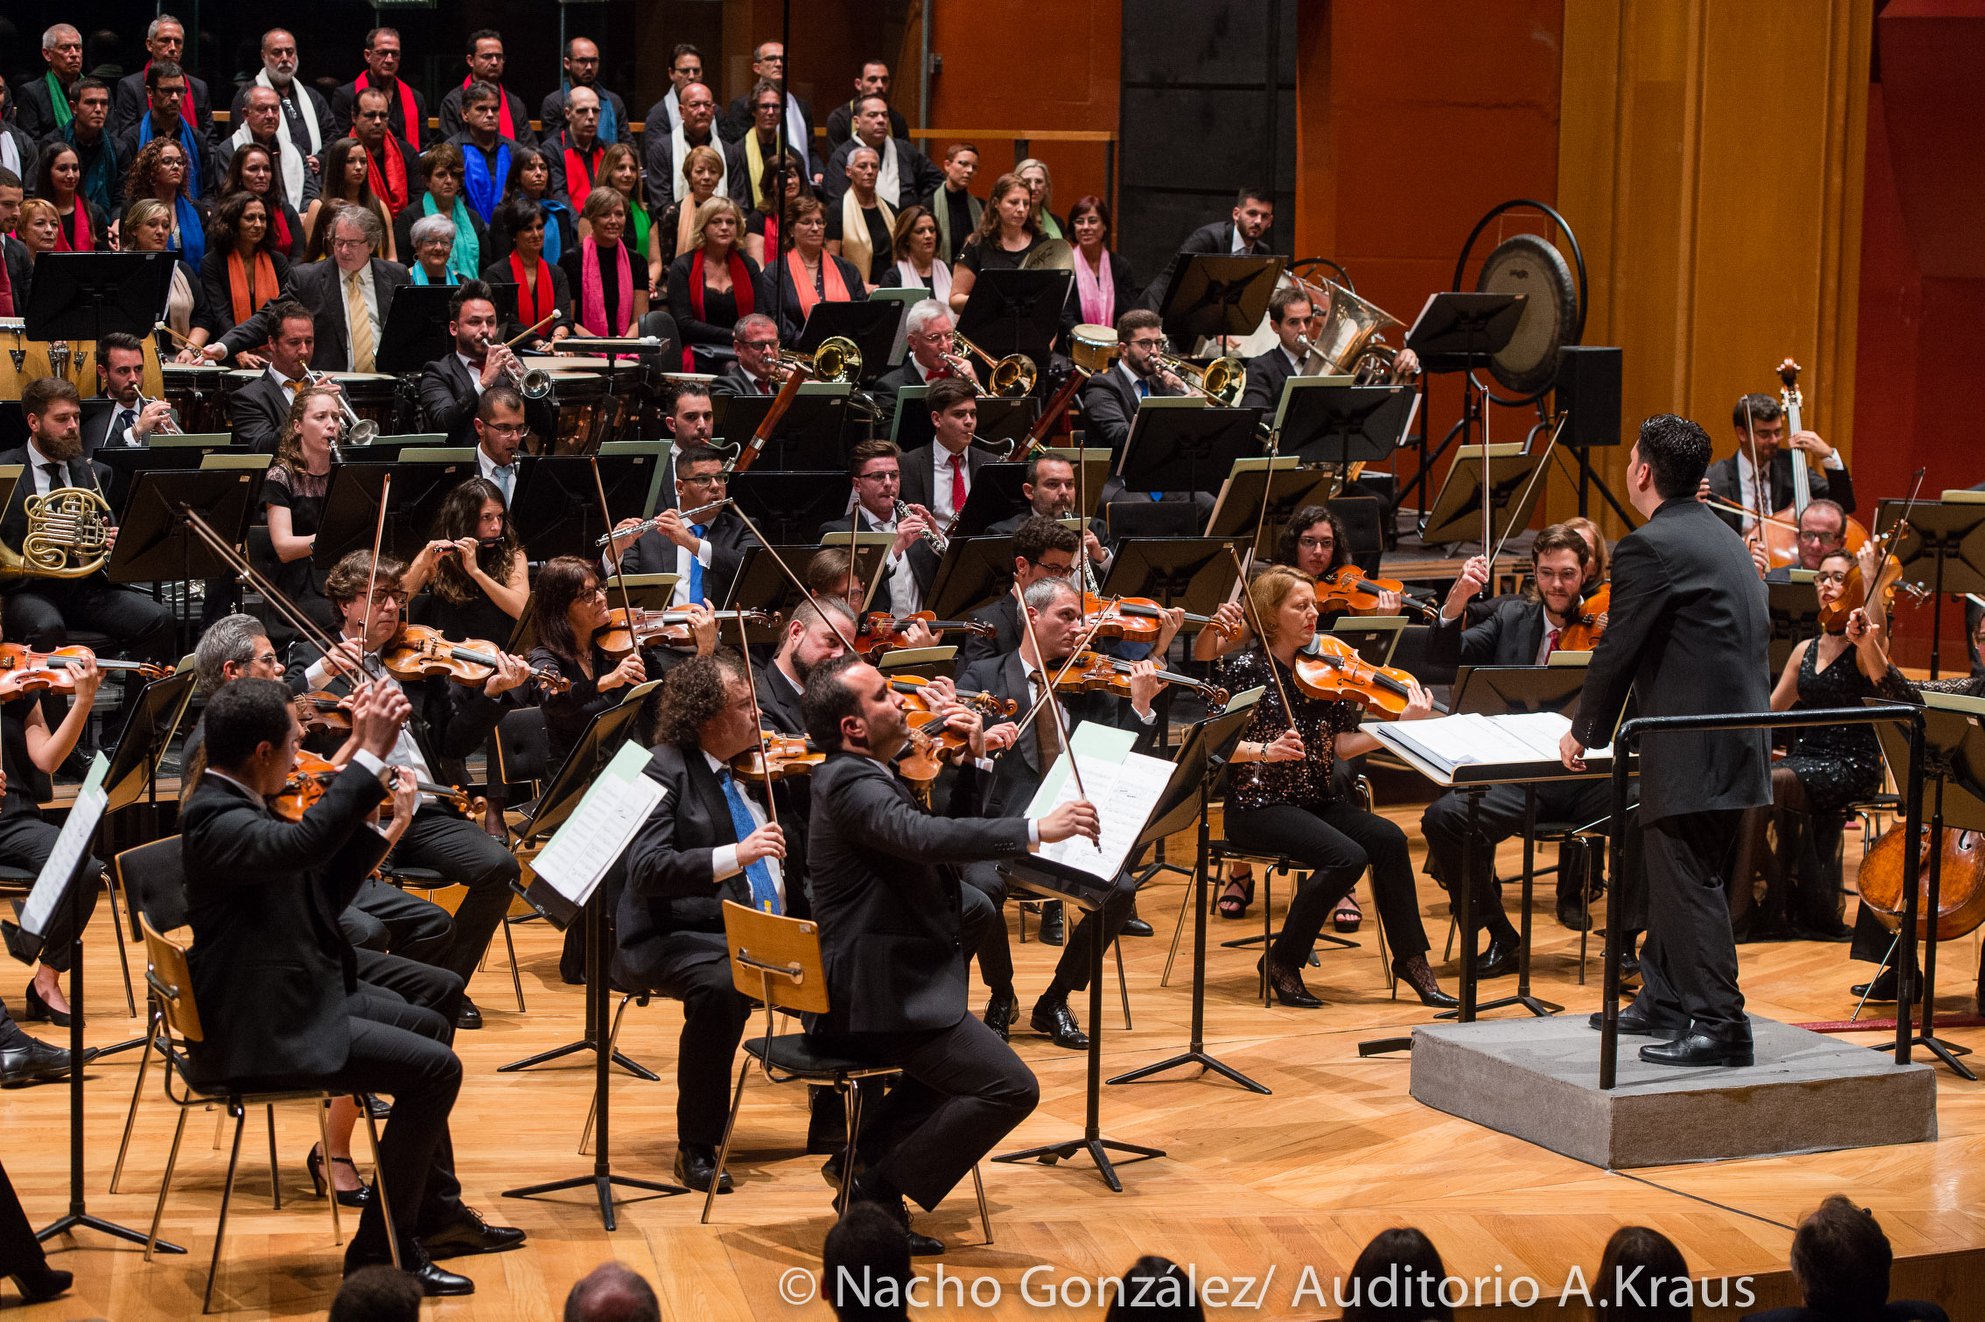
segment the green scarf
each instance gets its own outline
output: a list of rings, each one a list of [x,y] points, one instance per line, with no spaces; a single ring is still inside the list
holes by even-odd
[[[57,129],[61,130],[67,127],[74,116],[64,86],[51,69],[44,74],[44,79],[48,89]]]

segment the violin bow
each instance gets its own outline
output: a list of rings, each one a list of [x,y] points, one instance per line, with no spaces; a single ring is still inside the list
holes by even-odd
[[[735,615],[739,641],[739,651],[742,658],[751,704],[754,735],[760,759],[760,768],[764,775],[764,792],[769,823],[777,828],[779,824],[762,714],[756,693],[755,679],[743,611],[737,611]]]
[[[1258,609],[1243,575],[1241,582],[1241,599],[1245,607],[1251,626],[1269,664],[1269,668],[1291,730],[1295,729],[1294,711],[1280,673],[1271,652],[1267,634],[1263,626]],[[1230,541],[1226,547],[1229,556],[1235,565],[1237,573],[1242,573],[1240,561]]]
[[[1108,604],[1087,627],[1084,633],[1054,676],[1047,689],[1052,693],[1073,666],[1075,662],[1090,645],[1109,613],[1120,599],[1112,598]],[[1037,698],[1027,714],[1016,726],[1016,740],[1028,730],[1041,709],[1042,699]],[[1032,636],[1031,622],[1026,614],[1024,598],[1020,596],[1016,579],[1013,587],[1024,628]],[[1036,654],[1039,658],[1039,649],[1036,643]]]
[[[727,502],[777,566],[799,593],[801,599],[819,605],[815,595],[798,577],[742,507],[731,497]],[[823,619],[835,633],[850,654],[856,651],[852,637],[841,626],[830,611],[821,608],[820,613]],[[853,571],[853,555],[851,550],[851,574]]]
[[[1744,409],[1746,433],[1754,480],[1752,497],[1755,507],[1747,511],[1755,522],[1750,532],[1762,538],[1763,521],[1770,515],[1769,498],[1765,485],[1767,478],[1760,468],[1756,443],[1753,418],[1748,393],[1742,399]]]
[[[1081,652],[1078,647],[1065,662],[1061,673],[1043,684],[1043,691],[1029,715],[1029,720],[1045,705],[1052,710],[1062,749],[1067,756],[1078,796],[1085,801],[1089,799],[1079,767],[1079,760],[1071,746],[1066,714],[1055,697],[1056,684]],[[1038,674],[1046,675],[1046,662],[1024,600],[1024,595],[1016,579],[1011,587],[1025,633],[1034,655]],[[1025,728],[1024,724],[1016,730],[1016,742]],[[1099,838],[1095,845],[1101,851]],[[1044,775],[1048,768],[1041,768]]]
[[[623,562],[625,550],[616,550],[609,540],[606,554],[611,564],[610,574],[621,596],[632,647],[637,653],[640,649],[635,630],[635,615],[625,581]],[[598,465],[596,451],[588,454],[590,470],[605,527],[612,533],[612,519]]]
[[[381,550],[383,543],[383,532],[390,503],[391,469],[383,471],[378,514],[370,558],[365,613],[360,640],[362,652],[370,626],[371,613],[376,599],[376,588]]]

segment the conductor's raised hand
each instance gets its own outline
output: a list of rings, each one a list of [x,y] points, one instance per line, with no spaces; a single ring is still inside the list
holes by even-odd
[[[1058,805],[1038,821],[1039,838],[1044,843],[1055,843],[1079,835],[1093,842],[1099,842],[1100,830],[1099,816],[1093,804],[1079,799]]]

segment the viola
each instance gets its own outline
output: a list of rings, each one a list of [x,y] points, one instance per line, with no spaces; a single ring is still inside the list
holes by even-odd
[[[730,767],[735,773],[752,779],[770,781],[808,774],[825,761],[825,754],[817,750],[810,737],[792,737],[773,731],[761,731],[762,746],[753,746],[731,760]]]
[[[447,639],[440,631],[428,626],[407,624],[379,651],[380,661],[389,674],[404,682],[439,676],[465,686],[482,686],[496,673],[500,648],[488,640],[469,639],[458,642]],[[563,692],[570,688],[570,681],[552,670],[534,669],[530,675],[549,692]]]
[[[1009,699],[1004,700],[987,691],[955,693],[957,700],[990,718],[1015,715],[1018,708],[1017,702]],[[927,678],[914,675],[893,675],[887,680],[891,689],[906,696],[906,709],[927,712],[935,709],[922,690],[932,682]]]
[[[1583,600],[1578,608],[1578,613],[1561,629],[1556,648],[1563,651],[1591,651],[1603,634],[1610,609],[1610,582],[1600,586]]]
[[[973,636],[992,637],[998,632],[992,622],[980,620],[937,620],[933,611],[921,611],[902,616],[893,616],[886,612],[870,612],[858,623],[851,639],[856,653],[864,655],[908,646],[905,636],[910,629],[920,624],[934,636],[941,638],[947,630],[961,630]]]
[[[1120,638],[1130,642],[1155,643],[1163,626],[1165,608],[1155,600],[1132,597],[1107,598],[1095,593],[1085,592],[1081,601],[1085,622],[1093,622],[1093,617],[1102,617],[1092,636],[1102,638]],[[1188,613],[1183,616],[1186,624],[1228,632],[1227,627],[1213,617]]]
[[[638,646],[689,647],[695,645],[687,608],[654,609],[634,607],[630,618],[629,608],[617,607],[609,611],[607,623],[594,637],[595,645],[612,657],[622,658]],[[712,611],[719,625],[741,621],[747,625],[776,628],[782,620],[780,612],[755,609]]]
[[[1320,634],[1296,654],[1290,669],[1298,690],[1322,700],[1355,702],[1369,714],[1389,718],[1398,718],[1411,703],[1412,674],[1400,668],[1374,665],[1364,660],[1352,646],[1330,635]]]
[[[325,793],[329,784],[342,770],[323,757],[303,749],[299,749],[283,790],[270,799],[270,806],[283,818],[293,822],[301,820],[303,816]]]
[[[1315,591],[1319,613],[1374,615],[1379,612],[1379,594],[1384,591],[1401,594],[1401,612],[1410,611],[1430,620],[1437,616],[1438,608],[1424,601],[1405,596],[1406,586],[1403,581],[1386,578],[1367,578],[1355,563],[1348,563],[1317,578]]]
[[[970,748],[966,734],[944,726],[945,718],[931,710],[905,710],[909,741],[897,761],[897,767],[904,779],[919,787],[927,787],[945,764],[955,762]]]
[[[1135,663],[1093,651],[1083,651],[1062,672],[1056,680],[1056,691],[1075,693],[1102,690],[1127,699],[1130,695],[1130,673]],[[1224,709],[1230,696],[1226,689],[1186,675],[1161,669],[1155,672],[1156,677],[1167,684],[1200,693],[1210,710]]]
[[[1884,618],[1889,613],[1898,591],[1906,593],[1915,604],[1921,605],[1930,595],[1920,583],[1903,583],[1901,562],[1890,550],[1908,530],[1907,521],[1900,520],[1894,526],[1874,539],[1882,553],[1872,584],[1866,581],[1859,558],[1849,571],[1838,597],[1820,607],[1818,621],[1822,630],[1830,634],[1844,634],[1849,618],[1856,609],[1866,609],[1874,614],[1876,602]]]
[[[346,698],[330,692],[320,690],[295,695],[291,702],[296,716],[306,735],[329,733],[345,734],[351,732],[352,724]]]
[[[94,660],[103,671],[136,673],[148,681],[164,678],[172,673],[171,669],[152,663],[97,659],[90,648],[75,645],[39,652],[19,643],[2,643],[0,647],[0,702],[40,692],[70,693],[74,691],[76,671]]]

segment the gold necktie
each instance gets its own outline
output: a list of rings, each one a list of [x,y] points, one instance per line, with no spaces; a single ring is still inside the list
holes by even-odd
[[[354,271],[345,274],[346,307],[353,351],[353,372],[370,373],[375,370],[375,343],[372,324],[360,280],[360,272]]]

